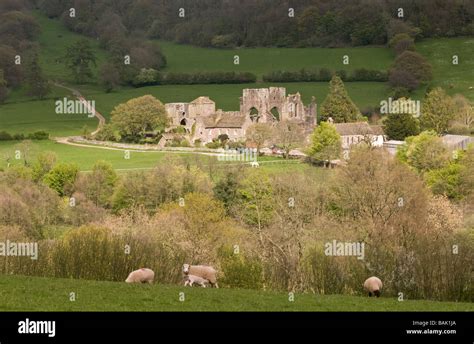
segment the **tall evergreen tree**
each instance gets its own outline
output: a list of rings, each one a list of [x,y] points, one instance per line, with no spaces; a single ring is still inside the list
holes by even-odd
[[[336,75],[331,78],[329,92],[321,106],[321,115],[320,119],[324,121],[331,117],[336,123],[347,122],[354,122],[359,120],[362,118],[360,111],[350,98],[346,90],[343,81]]]

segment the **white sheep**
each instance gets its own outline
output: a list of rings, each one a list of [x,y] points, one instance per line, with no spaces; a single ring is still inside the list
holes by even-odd
[[[365,290],[368,291],[370,297],[374,295],[378,298],[380,296],[380,292],[383,286],[382,282],[378,277],[372,276],[365,281],[363,285]]]
[[[258,168],[259,167],[259,163],[257,161],[253,161],[251,162],[250,163],[251,167]]]
[[[130,273],[125,281],[125,282],[130,283],[149,283],[149,284],[153,283],[154,278],[155,274],[154,273],[151,269],[145,268],[141,268]]]
[[[211,287],[215,287],[218,288],[217,279],[217,271],[213,268],[209,266],[199,265],[194,265],[184,264],[183,267],[183,271],[184,275],[194,275],[202,278],[207,280],[210,283]]]
[[[210,283],[209,282],[208,280],[198,276],[189,274],[187,276],[186,274],[184,279],[185,281],[184,286],[188,286],[188,285],[192,287],[195,284],[197,284],[204,288],[206,287],[206,283]]]

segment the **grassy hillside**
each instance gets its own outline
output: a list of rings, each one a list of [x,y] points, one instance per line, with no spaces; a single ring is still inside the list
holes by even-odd
[[[360,68],[375,69],[386,69],[391,63],[393,59],[391,51],[385,47],[314,48],[252,48],[224,49],[202,48],[189,45],[181,45],[169,42],[159,41],[168,62],[166,71],[175,72],[222,71],[247,71],[252,72],[259,76],[273,70],[298,70],[302,68],[328,68],[332,70],[339,70],[343,69],[349,71]],[[343,55],[349,55],[349,65],[343,65]],[[237,54],[240,60],[238,65],[234,65],[234,58]]]
[[[30,101],[5,104],[0,106],[0,130],[4,130],[10,133],[30,133],[40,130],[44,130],[55,136],[60,136],[77,135],[82,132],[82,128],[86,125],[91,130],[97,128],[97,118],[90,118],[85,115],[55,114],[55,99],[48,99],[39,101]]]
[[[460,93],[466,96],[472,101],[474,101],[474,89],[469,90],[469,87],[474,87],[474,58],[473,54],[474,48],[474,37],[458,37],[456,38],[450,38],[430,39],[424,40],[416,44],[417,51],[423,55],[429,60],[433,67],[433,80],[432,85],[442,87],[450,94]],[[453,65],[452,63],[454,54],[459,57],[459,65]]]
[[[185,288],[181,286],[157,285],[129,285],[123,282],[106,282],[66,279],[14,276],[0,276],[0,311],[474,311],[474,303],[439,302],[418,300],[398,302],[396,298],[382,297],[378,299],[358,296],[296,294],[293,302],[289,302],[287,293],[268,292],[252,290],[197,288]],[[73,291],[76,295],[76,302],[69,301],[69,295]],[[179,292],[185,292],[185,302],[179,301]]]
[[[67,47],[81,39],[87,39],[92,47],[97,59],[97,66],[100,66],[107,58],[107,54],[105,50],[99,48],[99,42],[93,39],[71,32],[58,20],[48,18],[38,12],[34,12],[34,16],[41,27],[41,34],[39,37],[39,42],[41,50],[40,62],[45,73],[51,78],[61,80],[72,81],[71,77],[64,64],[59,61],[65,54]],[[93,68],[93,71],[96,72],[97,68]]]

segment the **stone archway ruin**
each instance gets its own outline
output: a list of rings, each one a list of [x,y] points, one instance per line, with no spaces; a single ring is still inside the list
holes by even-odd
[[[251,107],[249,111],[249,116],[252,122],[254,123],[258,123],[260,117],[260,113],[259,112],[255,107]]]

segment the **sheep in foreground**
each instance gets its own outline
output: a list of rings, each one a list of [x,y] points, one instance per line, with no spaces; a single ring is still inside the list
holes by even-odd
[[[188,286],[188,285],[192,287],[195,284],[197,284],[204,288],[206,287],[206,283],[210,283],[209,282],[208,280],[198,276],[187,274],[189,275],[185,275],[184,281],[185,280],[184,286]]]
[[[217,271],[213,268],[209,266],[199,265],[194,265],[184,264],[183,267],[183,271],[184,275],[194,275],[202,278],[207,280],[210,283],[211,287],[215,287],[218,288],[217,279]]]
[[[125,282],[130,283],[153,283],[154,278],[155,274],[154,273],[151,269],[145,268],[141,268],[130,273],[125,281]]]
[[[378,298],[383,285],[381,280],[374,276],[369,278],[364,282],[364,289],[369,292],[369,297],[373,296],[374,295]]]

